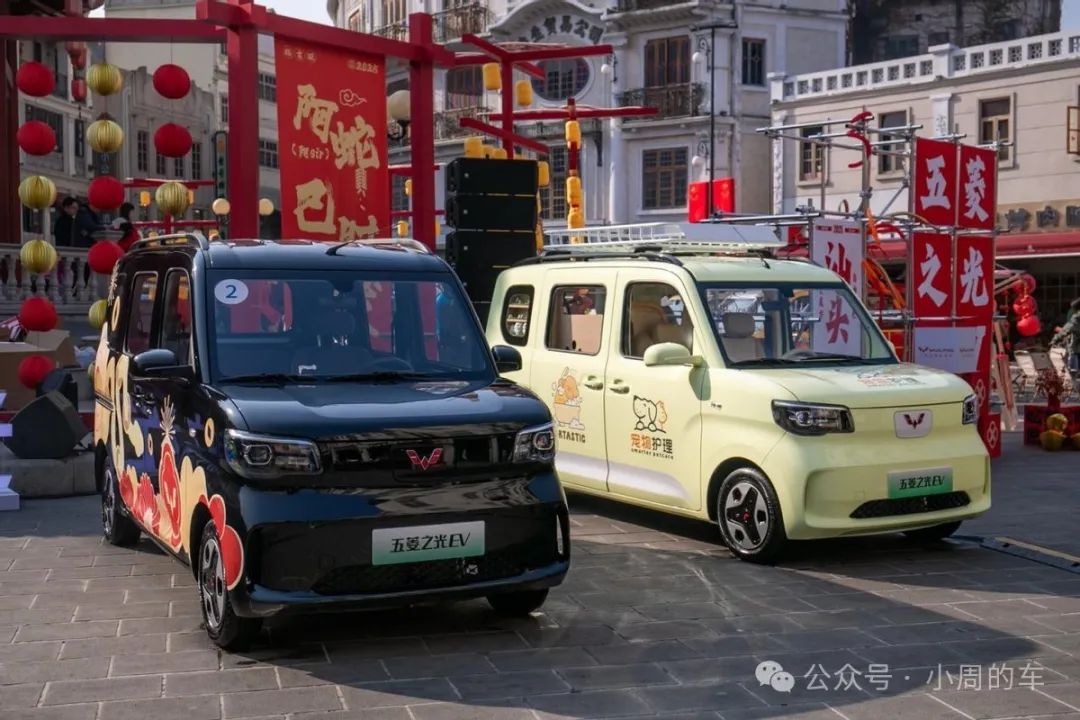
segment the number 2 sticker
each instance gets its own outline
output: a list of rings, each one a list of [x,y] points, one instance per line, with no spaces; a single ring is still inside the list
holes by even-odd
[[[239,304],[243,302],[247,299],[249,292],[248,287],[242,281],[236,280],[226,280],[218,283],[215,288],[215,296],[218,301],[224,304],[231,305]]]

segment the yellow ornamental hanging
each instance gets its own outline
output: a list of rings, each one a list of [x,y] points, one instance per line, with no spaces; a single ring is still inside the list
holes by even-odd
[[[539,187],[548,187],[550,183],[550,164],[546,161],[538,161],[538,183]]]
[[[519,106],[524,107],[530,106],[533,102],[533,88],[530,80],[519,80],[515,85],[515,89],[516,101]]]
[[[438,219],[436,219],[434,228],[435,230],[435,236],[439,236],[441,233],[441,225]]]
[[[577,229],[585,226],[583,214],[581,210],[576,207],[569,212],[567,220],[568,227],[572,229]]]
[[[54,247],[43,239],[34,239],[24,244],[20,250],[20,260],[23,268],[30,273],[40,275],[50,272],[57,264],[58,256]]]
[[[182,216],[189,207],[187,188],[183,184],[176,182],[168,182],[159,186],[155,193],[155,199],[157,204],[162,211],[174,217]]]
[[[407,237],[409,230],[409,225],[407,221],[402,220],[397,223],[397,232],[399,237]]]
[[[566,121],[565,128],[565,138],[567,143],[573,145],[580,145],[581,141],[581,132],[580,123],[575,120]]]
[[[55,202],[57,195],[56,187],[50,179],[44,176],[29,176],[20,183],[19,190],[19,198],[23,205],[34,210],[42,210],[48,208]]]
[[[92,304],[88,313],[88,319],[91,326],[94,330],[100,330],[104,323],[106,318],[107,305],[107,301],[103,299],[99,299]]]
[[[411,177],[405,180],[404,189],[405,195],[411,197],[412,195],[413,184]]]
[[[487,63],[483,65],[482,73],[485,89],[491,91],[497,91],[501,89],[501,66],[497,63]]]
[[[112,120],[102,119],[94,122],[89,125],[86,132],[87,141],[93,150],[102,154],[109,154],[117,151],[123,146],[124,134],[120,126]]]
[[[498,159],[503,160],[507,159],[507,151],[503,148],[494,148],[492,152],[492,159]]]
[[[566,183],[566,194],[568,203],[573,206],[580,206],[582,203],[582,185],[580,177],[572,176],[567,178]]]
[[[104,96],[113,95],[121,89],[123,84],[123,77],[121,71],[116,66],[106,63],[99,63],[91,66],[87,72],[87,85],[94,93]]]
[[[482,139],[478,137],[470,137],[465,139],[464,144],[464,156],[467,158],[479,158],[484,157],[484,147]]]

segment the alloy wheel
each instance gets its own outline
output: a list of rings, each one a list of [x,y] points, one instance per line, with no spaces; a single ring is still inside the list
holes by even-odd
[[[221,557],[220,547],[215,537],[204,543],[200,566],[200,580],[202,600],[205,619],[210,628],[215,631],[220,628],[223,620],[226,599],[225,594],[226,590],[223,565]]]
[[[108,537],[112,535],[113,531],[113,520],[116,507],[115,480],[111,469],[106,468],[104,472],[104,478],[102,498],[102,520],[104,533]]]
[[[723,520],[727,536],[743,550],[752,551],[760,547],[768,536],[771,520],[766,499],[763,494],[753,483],[744,480],[736,483],[726,496],[723,511]]]

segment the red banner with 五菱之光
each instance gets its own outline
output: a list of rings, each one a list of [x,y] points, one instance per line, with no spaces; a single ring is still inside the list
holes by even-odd
[[[277,40],[275,46],[278,135],[278,164],[281,181],[281,234],[284,239],[343,241],[389,234],[390,186],[387,157],[387,121],[385,91],[385,64],[383,58],[298,42]]]

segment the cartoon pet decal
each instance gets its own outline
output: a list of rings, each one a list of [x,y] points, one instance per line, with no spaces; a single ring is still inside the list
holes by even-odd
[[[634,429],[639,431],[646,430],[652,432],[666,432],[664,426],[669,419],[663,402],[657,403],[645,398],[635,395],[633,399],[633,410],[637,420]]]
[[[569,368],[565,368],[557,381],[553,385],[554,396],[553,405],[553,414],[559,425],[581,430],[585,427],[580,418],[582,400],[577,381]]]

